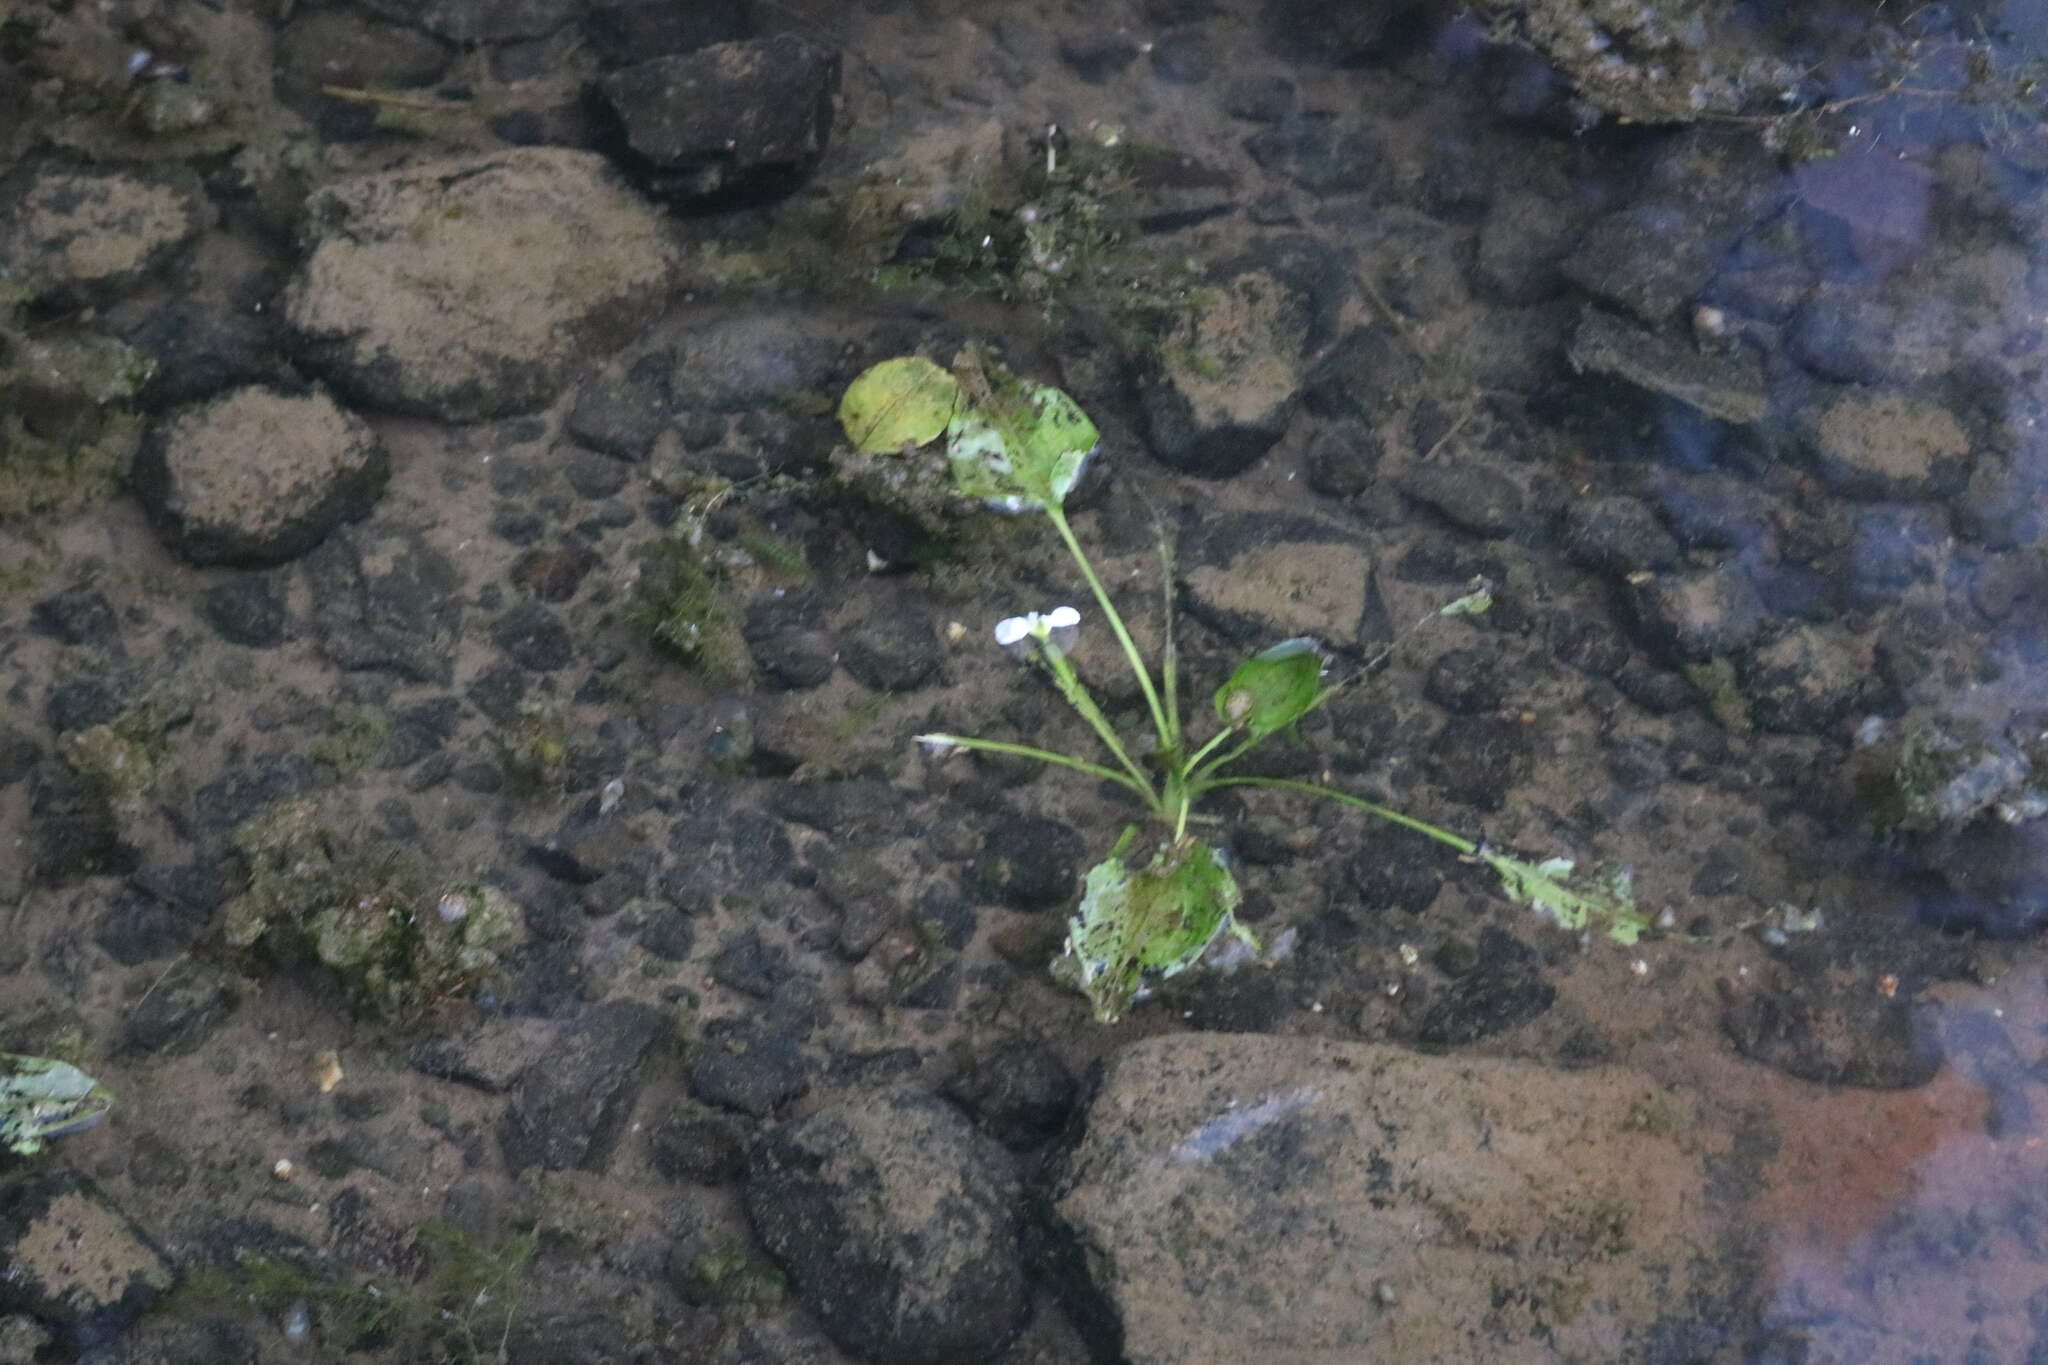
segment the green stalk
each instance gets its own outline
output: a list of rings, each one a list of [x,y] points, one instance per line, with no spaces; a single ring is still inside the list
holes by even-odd
[[[1048,501],[1043,507],[1081,572],[1117,638],[1141,687],[1163,748],[1171,748],[1175,731],[1167,716],[1148,669],[1124,622],[1087,558],[1061,508]]]
[[[1288,779],[1239,777],[1196,783],[1195,794],[1224,787],[1256,787],[1285,790],[1335,800],[1438,841],[1465,855],[1475,854],[1479,847],[1475,842],[1392,809],[1339,790],[1317,784]]]
[[[1131,777],[1147,795],[1148,803],[1158,809],[1159,800],[1148,776],[1130,756],[1104,714],[1060,648],[1047,637],[1036,641],[1041,654],[1063,697],[1090,725]]]
[[[1034,759],[1041,762],[1070,769],[1132,789],[1146,799],[1147,805],[1157,809],[1159,805],[1158,797],[1150,788],[1126,774],[1107,767],[1032,746],[980,738],[941,733],[918,735],[919,741],[937,743],[969,749]]]

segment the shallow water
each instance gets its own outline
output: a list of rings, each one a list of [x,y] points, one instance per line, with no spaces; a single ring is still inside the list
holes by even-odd
[[[390,471],[341,524],[279,551],[178,531],[160,492],[64,493],[0,534],[0,904],[0,1052],[64,1055],[121,1097],[114,1118],[0,1179],[86,1175],[188,1284],[269,1237],[338,1276],[421,1284],[423,1219],[450,1218],[481,1243],[539,1228],[527,1349],[690,1360],[851,1358],[813,1280],[767,1306],[702,1270],[704,1255],[767,1256],[734,1151],[891,1083],[947,1091],[1046,1180],[1088,1111],[1071,1083],[1129,1042],[1190,1029],[1387,1044],[1640,1080],[1688,1103],[1718,1278],[1696,1301],[1613,1306],[1612,1359],[2030,1361],[2048,1352],[2043,1146],[2048,924],[2048,427],[2048,142],[2025,70],[2048,23],[2040,3],[1915,15],[1910,43],[1858,5],[1730,31],[1805,73],[1796,117],[1756,102],[1689,125],[1622,123],[1571,85],[1602,70],[1424,8],[1379,32],[1289,5],[969,6],[757,7],[754,33],[797,32],[846,56],[818,164],[734,201],[654,212],[640,186],[480,176],[306,203],[309,189],[508,145],[619,146],[582,94],[603,49],[574,23],[464,49],[446,38],[494,7],[439,6],[408,31],[382,5],[273,14],[162,4],[109,27],[68,21],[0,56],[39,83],[27,133],[9,133],[10,279],[75,272],[25,303],[0,339],[17,358],[78,331],[122,338],[158,359],[156,386],[106,405],[4,373],[15,478],[30,447],[135,409],[157,440],[229,384],[327,385],[348,417],[296,407],[286,444],[374,441]],[[997,620],[1087,597],[1059,546],[1025,520],[979,522],[943,563],[916,566],[925,529],[853,504],[826,478],[837,392],[869,360],[977,341],[1075,395],[1104,433],[1074,521],[1147,651],[1158,649],[1156,527],[1177,543],[1179,642],[1192,712],[1250,649],[1312,635],[1353,685],[1262,759],[1261,775],[1328,782],[1510,851],[1626,865],[1652,932],[1633,945],[1559,930],[1444,851],[1335,807],[1246,790],[1218,803],[1255,929],[1292,952],[1262,968],[1181,974],[1110,1029],[1045,975],[1085,870],[1133,815],[1125,801],[1023,765],[920,757],[909,738],[937,728],[1082,749],[1088,731],[984,636]],[[518,904],[523,938],[497,965],[373,995],[221,939],[261,862],[243,821],[306,796],[349,900],[429,905],[488,884]],[[1183,1165],[1223,1153],[1286,1184],[1313,1091],[1217,1096],[1212,1121],[1155,1139]],[[146,264],[99,276],[23,225],[31,202],[62,216],[89,192],[32,190],[74,172],[113,194],[108,251],[159,210],[192,216]],[[689,668],[635,615],[655,543],[696,526],[723,608]],[[1116,1358],[1068,1264],[1034,1262],[1005,1361]],[[326,284],[317,266],[409,193],[437,206],[396,239],[376,292]],[[1068,1083],[1026,1120],[968,1080],[1016,1045]],[[1143,702],[1091,608],[1073,657],[1119,723],[1143,729]],[[133,112],[189,88],[217,101],[210,121],[143,136]],[[1602,29],[1602,53],[1664,69],[1695,58]],[[263,1303],[236,1328],[268,1360],[293,1303]],[[1487,617],[1432,619],[1478,575],[1496,586]],[[1428,1343],[1425,1289],[1376,1306]],[[1206,1359],[1193,1344],[1120,1343],[1129,1359]],[[454,257],[488,263],[438,296],[422,284]],[[292,474],[258,456],[258,498],[288,499]],[[309,844],[292,844],[269,891],[304,884]],[[166,1341],[194,1310],[175,1300],[136,1339]],[[632,1306],[596,1328],[574,1310],[599,1294]],[[612,1081],[558,1096],[582,1059]],[[175,70],[106,68],[125,47]]]

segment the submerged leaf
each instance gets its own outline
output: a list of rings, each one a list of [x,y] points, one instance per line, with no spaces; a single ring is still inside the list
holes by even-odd
[[[1262,738],[1297,722],[1326,695],[1322,683],[1323,659],[1312,640],[1299,638],[1281,642],[1247,660],[1215,694],[1214,705],[1218,718],[1233,729],[1246,731],[1252,739]]]
[[[1013,511],[1062,506],[1099,441],[1097,428],[1070,396],[1056,387],[1032,383],[976,353],[966,353],[955,365],[963,398],[947,430],[949,458],[956,487],[961,493]]]
[[[1504,892],[1516,903],[1526,903],[1553,918],[1564,929],[1576,931],[1597,925],[1615,942],[1634,944],[1650,922],[1638,909],[1632,895],[1632,875],[1626,866],[1608,866],[1574,877],[1575,862],[1558,856],[1536,864],[1484,849],[1477,855],[1500,876]]]
[[[1184,837],[1160,848],[1147,866],[1133,872],[1122,857],[1129,833],[1116,852],[1088,872],[1079,913],[1070,920],[1066,954],[1100,1022],[1114,1022],[1139,992],[1147,975],[1169,978],[1197,962],[1220,935],[1229,931],[1257,951],[1257,940],[1234,919],[1241,892],[1218,851],[1200,840]]]
[[[862,373],[848,387],[839,406],[839,420],[850,441],[862,453],[887,453],[928,443],[944,432],[955,415],[960,395],[958,380],[944,368],[922,356],[904,356],[882,361]]]
[[[52,1059],[0,1053],[0,1147],[26,1156],[39,1151],[44,1141],[89,1127],[103,1119],[112,1107],[112,1096],[91,1077],[67,1063]]]

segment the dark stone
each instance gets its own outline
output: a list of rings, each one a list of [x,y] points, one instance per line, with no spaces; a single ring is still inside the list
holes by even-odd
[[[1660,574],[1630,586],[1627,599],[1634,628],[1647,644],[1678,660],[1694,663],[1737,651],[1757,638],[1767,623],[1767,615],[1754,587],[1740,568],[1731,563],[1709,570]]]
[[[1950,300],[1921,293],[1883,294],[1864,288],[1825,290],[1815,295],[1795,320],[1787,340],[1790,353],[1808,369],[1828,379],[1874,386],[1926,389],[1947,376],[1965,347],[1960,344],[1963,329]]]
[[[793,975],[794,969],[786,949],[763,942],[758,930],[751,929],[729,936],[710,964],[712,979],[722,986],[764,1000],[775,995],[779,987]]]
[[[842,633],[839,658],[849,674],[864,685],[883,692],[910,692],[937,679],[943,658],[933,620],[921,607],[905,603],[876,612]]]
[[[573,0],[423,0],[364,0],[363,7],[395,22],[412,25],[456,45],[496,44],[546,37],[567,25],[577,8]]]
[[[1079,891],[1078,862],[1085,849],[1081,837],[1067,825],[1045,817],[1021,816],[1004,820],[988,833],[968,875],[968,885],[977,897],[1023,911],[1047,910],[1065,904]]]
[[[1727,475],[1692,476],[1676,473],[1662,475],[1649,495],[1665,523],[1669,525],[1684,549],[1736,549],[1757,546],[1768,536],[1774,512],[1768,497],[1751,484]]]
[[[500,725],[508,724],[517,719],[527,686],[526,675],[508,661],[500,660],[485,667],[471,682],[465,694],[467,700],[492,721]]]
[[[1257,123],[1275,123],[1293,113],[1296,102],[1296,88],[1294,82],[1285,76],[1274,75],[1261,77],[1248,76],[1235,79],[1224,89],[1223,104],[1225,112],[1234,117]]]
[[[31,877],[41,884],[56,885],[103,873],[127,873],[137,864],[136,851],[122,840],[120,826],[104,795],[65,764],[49,761],[36,766],[30,774],[27,860]]]
[[[765,1119],[777,1109],[807,1092],[810,1083],[798,1033],[782,1021],[759,1015],[711,1021],[693,1047],[688,1076],[691,1095],[707,1103]]]
[[[1561,661],[1594,677],[1611,678],[1626,664],[1629,654],[1628,645],[1603,616],[1560,611],[1546,624],[1546,640],[1551,652]]]
[[[502,1350],[506,1360],[539,1365],[612,1365],[641,1358],[636,1336],[625,1319],[615,1313],[584,1314],[569,1316],[521,1315],[505,1334]]]
[[[838,1104],[762,1133],[750,1147],[744,1198],[758,1239],[789,1276],[796,1295],[845,1349],[859,1357],[908,1365],[944,1365],[997,1358],[1023,1325],[1030,1301],[1020,1250],[1023,1192],[1009,1155],[941,1100],[912,1090],[894,1090]]]
[[[301,561],[312,597],[314,622],[324,656],[341,669],[387,671],[408,681],[448,686],[453,681],[454,647],[461,620],[461,576],[450,558],[411,532],[343,528]]]
[[[825,630],[823,605],[814,594],[776,590],[761,594],[748,603],[741,631],[756,667],[766,679],[781,687],[796,690],[818,686],[830,678],[836,666],[836,652],[829,634]]]
[[[1522,492],[1512,480],[1486,467],[1459,460],[1439,459],[1412,464],[1399,478],[1400,490],[1407,496],[1432,508],[1455,526],[1485,538],[1494,539],[1508,536],[1524,522]]]
[[[197,1050],[210,1038],[239,1002],[226,981],[209,969],[184,968],[154,983],[148,991],[122,1018],[119,1047],[126,1052],[177,1056]]]
[[[575,658],[575,640],[556,614],[538,602],[521,602],[509,609],[492,627],[492,642],[520,666],[534,672],[549,673],[568,666]]]
[[[757,894],[785,882],[796,861],[790,841],[780,822],[763,812],[742,806],[722,805],[713,810],[686,815],[672,824],[668,843],[675,862],[663,879],[663,894],[686,908],[704,899],[725,894]]]
[[[1533,972],[1499,974],[1481,969],[1456,979],[1433,993],[1417,1030],[1417,1041],[1436,1046],[1462,1046],[1515,1028],[1545,1013],[1555,1001],[1555,989]]]
[[[1193,32],[1169,34],[1155,43],[1149,58],[1155,77],[1168,84],[1191,85],[1206,81],[1215,71],[1218,59],[1214,48],[1204,35]]]
[[[1262,34],[1271,51],[1287,60],[1351,67],[1377,51],[1390,21],[1408,7],[1407,0],[1381,4],[1331,6],[1322,0],[1264,0],[1259,19]]]
[[[573,598],[585,577],[603,562],[601,557],[587,545],[577,543],[561,546],[528,550],[514,561],[509,576],[513,584],[540,602],[558,604]]]
[[[974,1116],[985,1131],[1011,1150],[1023,1151],[1053,1138],[1065,1124],[1078,1099],[1080,1086],[1054,1050],[1038,1041],[1019,1038],[1002,1044],[947,1083],[944,1093]]]
[[[1618,579],[1640,570],[1667,571],[1678,566],[1683,552],[1646,502],[1622,495],[1607,495],[1569,501],[1558,518],[1565,554],[1576,564]]]
[[[1858,510],[1853,516],[1848,578],[1850,591],[1875,604],[1887,603],[1908,587],[1933,580],[1946,560],[1951,540],[1944,515],[1938,510],[1919,506],[1885,506]]]
[[[1444,880],[1443,859],[1417,841],[1377,832],[1346,862],[1347,875],[1363,906],[1369,911],[1398,910],[1419,915],[1433,903]]]
[[[461,702],[451,697],[434,697],[401,708],[391,714],[391,728],[380,766],[392,770],[408,767],[440,751],[455,734],[462,720]]]
[[[903,790],[879,779],[855,778],[818,782],[781,784],[770,794],[771,807],[783,818],[846,841],[857,840],[881,833],[900,834],[909,798]]]
[[[1318,113],[1295,115],[1263,128],[1246,139],[1245,149],[1261,167],[1274,174],[1287,176],[1304,189],[1320,195],[1373,189],[1382,180],[1384,155],[1380,135],[1369,121]]]
[[[0,1312],[28,1314],[55,1332],[70,1358],[98,1357],[144,1315],[172,1285],[176,1272],[164,1253],[87,1179],[60,1166],[43,1166],[0,1183],[0,1262],[9,1268],[0,1278]]]
[[[1491,195],[1480,229],[1471,277],[1484,296],[1516,307],[1535,304],[1555,296],[1565,285],[1558,265],[1575,238],[1580,224],[1569,205],[1549,196],[1504,189]]]
[[[202,936],[211,917],[211,908],[163,898],[132,885],[117,891],[95,924],[94,941],[123,966],[133,966],[188,949]]]
[[[233,388],[259,383],[291,383],[291,369],[283,362],[278,328],[272,310],[226,309],[182,297],[171,300],[124,334],[123,339],[152,358],[155,365],[139,399],[146,409],[156,411],[207,400]]]
[[[677,408],[685,413],[722,414],[740,412],[786,400],[792,393],[832,390],[842,371],[840,349],[832,339],[819,334],[821,320],[801,312],[785,310],[752,310],[691,325],[673,337],[670,387]],[[727,438],[727,426],[721,420],[707,445]]]
[[[1421,386],[1421,368],[1409,346],[1391,326],[1367,323],[1348,331],[1310,371],[1303,394],[1309,411],[1319,416],[1354,420],[1369,426],[1412,402]]]
[[[1061,59],[1082,80],[1091,84],[1104,84],[1131,65],[1139,55],[1138,45],[1125,35],[1111,33],[1081,35],[1062,39],[1058,48]]]
[[[0,790],[27,776],[33,771],[42,757],[42,750],[25,731],[0,723]]]
[[[1497,651],[1481,648],[1459,648],[1446,651],[1435,660],[1424,683],[1424,696],[1454,715],[1480,715],[1498,711],[1505,703],[1508,681],[1504,674],[1501,657]]]
[[[71,646],[94,645],[111,648],[117,646],[120,627],[110,604],[103,594],[89,584],[76,584],[34,604],[29,617],[30,630]]]
[[[627,469],[618,461],[591,451],[571,449],[562,466],[565,478],[575,492],[584,499],[596,501],[614,497],[626,486],[629,476]]]
[[[978,922],[976,910],[950,884],[939,883],[927,887],[920,895],[911,915],[912,921],[922,934],[931,936],[947,947],[957,951],[964,950],[973,938]]]
[[[240,574],[206,589],[198,604],[199,614],[225,642],[253,648],[271,648],[283,643],[287,635],[287,607],[283,584],[275,574],[252,572]]]
[[[1880,996],[1864,983],[1851,983],[1818,976],[1790,985],[1765,985],[1725,1001],[1721,1026],[1740,1054],[1796,1078],[1818,1084],[1892,1090],[1918,1088],[1934,1078],[1941,1060],[1929,1006]]]
[[[745,1168],[745,1137],[739,1124],[725,1116],[678,1106],[649,1135],[649,1154],[654,1168],[669,1179],[708,1185],[722,1185],[738,1177]]]
[[[1625,320],[1603,309],[1585,308],[1573,333],[1568,356],[1575,373],[1605,376],[1655,399],[1682,404],[1695,423],[1713,433],[1710,422],[1742,426],[1761,422],[1770,411],[1771,385],[1757,356],[1748,350],[1723,355]]]
[[[841,73],[841,54],[800,34],[785,31],[768,38],[719,43],[685,54],[652,58],[601,78],[596,88],[621,122],[638,176],[652,193],[693,205],[779,197],[795,189],[823,157],[830,135]]]
[[[2032,936],[2048,925],[2048,825],[2039,820],[2016,824],[1988,818],[1938,836],[1918,857],[1927,870],[1926,886],[1917,899],[1921,921],[1951,933],[1975,932],[1994,939],[2017,939]]]
[[[1734,138],[1717,129],[1695,128],[1665,144],[1644,180],[1646,196],[1592,223],[1563,265],[1567,278],[1595,297],[1614,303],[1655,328],[1675,320],[1704,290],[1740,239],[1768,216],[1788,191],[1775,158],[1753,139]]]
[[[694,927],[690,916],[678,907],[664,906],[650,913],[636,935],[636,941],[643,950],[664,961],[681,962],[688,958],[694,944]]]
[[[1440,729],[1428,748],[1432,778],[1450,796],[1484,811],[1501,809],[1508,790],[1526,777],[1533,761],[1533,742],[1526,726],[1508,717],[1475,717],[1453,720]]]
[[[1612,677],[1615,687],[1633,703],[1652,715],[1669,715],[1688,709],[1700,699],[1697,689],[1682,675],[1632,656]]]
[[[600,0],[583,18],[583,34],[601,67],[608,71],[656,58],[690,53],[713,44],[737,41],[753,36],[746,0],[696,0],[681,6],[670,0]]]
[[[1311,440],[1306,459],[1308,485],[1316,492],[1324,496],[1341,499],[1354,497],[1372,484],[1381,453],[1379,436],[1362,422],[1346,419],[1324,426]]]
[[[1833,735],[1852,712],[1867,708],[1873,694],[1881,690],[1873,685],[1868,652],[1831,625],[1816,625],[1791,631],[1737,661],[1742,695],[1748,701],[1751,717],[1760,728],[1776,732]]]
[[[644,358],[622,375],[596,375],[584,383],[564,422],[568,433],[585,446],[621,460],[638,462],[646,459],[657,437],[668,423],[671,406],[668,356],[656,354]]]
[[[622,999],[598,1005],[569,1025],[545,1058],[526,1069],[499,1125],[499,1136],[508,1168],[515,1172],[537,1165],[553,1170],[602,1168],[639,1092],[639,1069],[648,1055],[669,1036],[669,1022],[663,1010]]]
[[[82,677],[52,686],[45,703],[45,714],[51,729],[61,735],[84,730],[116,720],[126,710],[130,684],[126,678],[108,675]]]
[[[331,784],[331,770],[301,754],[290,754],[252,760],[230,768],[219,778],[202,786],[194,795],[192,812],[200,831],[216,839],[225,838],[233,828],[275,802]]]

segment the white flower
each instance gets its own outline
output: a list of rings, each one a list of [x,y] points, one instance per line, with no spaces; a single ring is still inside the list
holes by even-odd
[[[915,739],[927,757],[936,759],[946,757],[961,747],[953,737],[943,734],[932,733],[915,736]]]
[[[999,646],[1010,650],[1030,639],[1044,643],[1049,640],[1064,650],[1071,644],[1081,619],[1080,611],[1070,606],[1059,606],[1043,614],[1033,611],[1023,616],[1006,618],[999,622],[994,629],[994,637]]]

